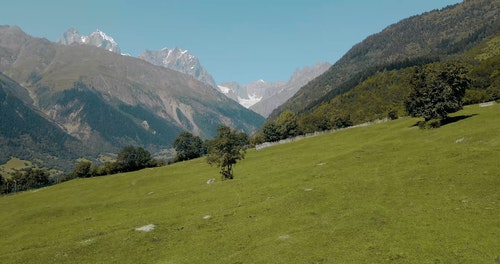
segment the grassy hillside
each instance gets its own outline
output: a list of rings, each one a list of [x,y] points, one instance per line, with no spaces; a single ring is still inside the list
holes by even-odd
[[[236,180],[207,184],[209,178],[219,179],[216,168],[210,167],[201,159],[160,168],[113,176],[75,180],[40,190],[1,197],[0,256],[2,263],[500,263],[500,104],[488,107],[470,106],[455,114],[458,121],[434,130],[422,130],[413,126],[418,120],[407,118],[376,125],[345,130],[258,151],[248,151],[247,158],[235,166]],[[155,229],[148,233],[134,229],[154,223]]]

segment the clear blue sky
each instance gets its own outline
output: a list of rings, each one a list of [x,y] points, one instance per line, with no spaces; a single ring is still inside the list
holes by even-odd
[[[311,65],[319,61],[334,63],[354,45],[370,35],[377,33],[386,27],[407,17],[460,2],[459,0],[244,0],[145,0],[141,1],[123,0],[86,0],[76,1],[60,0],[30,1],[18,0],[1,3],[0,25],[17,25],[30,35],[56,41],[68,28],[75,27],[85,36],[98,28],[115,39],[123,52],[136,56],[145,49],[158,50],[165,47],[186,49],[199,58],[201,63],[213,76],[217,82],[234,81],[244,84],[257,79],[263,79],[267,81],[288,80],[295,69]]]

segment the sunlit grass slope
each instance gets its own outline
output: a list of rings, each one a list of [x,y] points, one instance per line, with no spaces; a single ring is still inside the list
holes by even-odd
[[[350,129],[248,153],[246,159],[235,166],[235,180],[221,182],[216,168],[210,167],[201,159],[156,169],[148,169],[132,173],[89,179],[80,179],[36,191],[0,197],[0,258],[2,263],[500,263],[500,104],[488,107],[470,106],[455,115],[469,117],[433,130],[421,130],[413,126],[418,119],[407,118],[367,127]],[[134,229],[153,223],[156,228],[148,233]],[[207,185],[206,180],[216,178],[216,183]]]

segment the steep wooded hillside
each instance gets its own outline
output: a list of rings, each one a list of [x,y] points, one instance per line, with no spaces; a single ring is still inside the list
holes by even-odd
[[[486,38],[495,34],[500,28],[500,0],[467,0],[463,3],[408,18],[388,27],[378,34],[370,36],[350,50],[326,72],[300,89],[294,96],[271,114],[270,119],[276,119],[283,110],[291,110],[296,113],[309,112],[339,95],[349,91],[375,73],[384,69],[399,69],[415,65],[420,65],[441,60],[446,57],[466,51]]]
[[[0,144],[1,148],[0,155],[0,163],[4,163],[15,155],[31,160],[44,160],[43,165],[49,167],[61,169],[65,167],[66,160],[76,158],[79,149],[78,140],[70,136],[59,126],[52,122],[48,118],[25,102],[23,99],[29,101],[29,97],[26,90],[6,76],[0,73]]]
[[[350,90],[337,96],[309,112],[302,113],[300,117],[300,124],[304,133],[332,129],[335,125],[336,120],[347,120],[353,124],[358,124],[388,117],[393,118],[406,115],[405,102],[410,95],[412,89],[411,81],[416,71],[423,67],[413,66],[400,69],[386,70],[380,70]],[[500,65],[500,51],[497,47],[500,40],[500,34],[482,42],[469,51],[449,58],[445,61],[432,63],[424,66],[433,68],[448,65],[453,65],[461,67],[467,72],[466,76],[471,82],[471,87],[466,90],[463,100],[464,105],[492,101],[500,99],[500,76],[498,72]]]

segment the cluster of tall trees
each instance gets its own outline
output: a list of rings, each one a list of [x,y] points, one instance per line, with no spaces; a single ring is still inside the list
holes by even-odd
[[[349,114],[334,115],[334,113],[330,112],[319,115],[303,115],[299,117],[290,110],[283,111],[276,120],[268,120],[258,132],[252,136],[251,143],[254,144],[259,144],[265,142],[274,142],[304,134],[319,131],[328,130],[347,127],[352,125]]]

